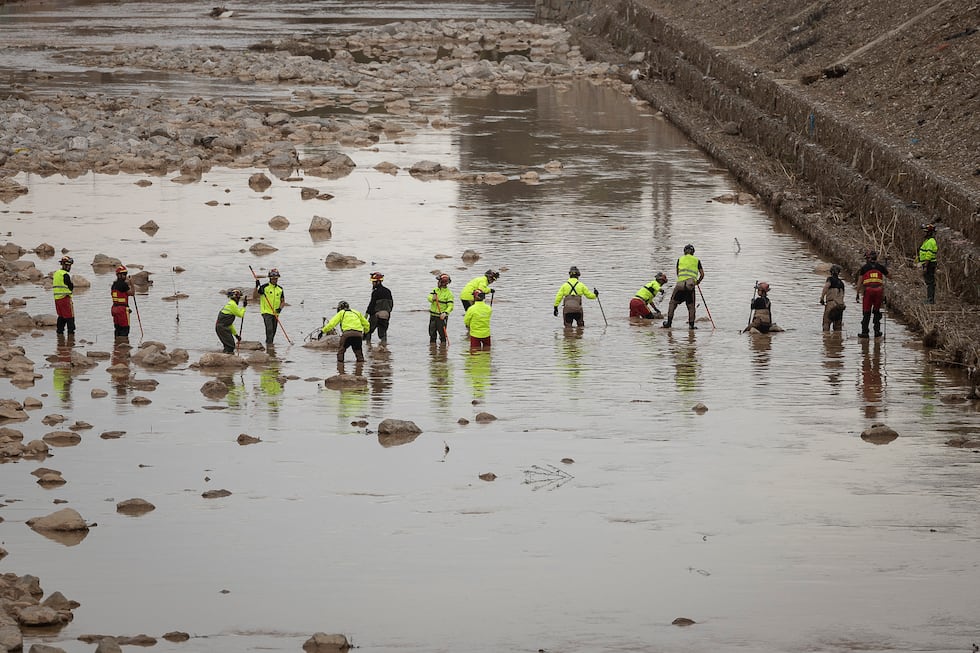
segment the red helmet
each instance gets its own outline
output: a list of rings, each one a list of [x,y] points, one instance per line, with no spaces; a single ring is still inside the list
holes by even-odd
[[[766,282],[758,282],[757,288],[760,293],[767,293],[770,289],[770,285]]]
[[[378,282],[383,281],[385,275],[379,272],[373,272],[370,276],[370,280],[373,282]]]
[[[122,274],[128,274],[128,269],[123,265],[119,265],[115,270],[115,274],[119,275]]]
[[[667,275],[663,272],[658,272],[656,276],[655,275],[655,280],[661,285],[665,284],[668,280]]]
[[[447,287],[451,282],[451,277],[447,274],[443,273],[436,277],[438,285],[441,287]]]
[[[72,257],[65,255],[60,259],[59,263],[63,265],[68,265],[68,266],[72,265],[74,261]]]
[[[928,224],[923,224],[920,228],[927,233],[930,234],[935,232],[935,225],[930,223]]]
[[[269,270],[268,277],[273,278],[271,277],[275,277],[277,278],[281,276],[277,268],[273,268]]]

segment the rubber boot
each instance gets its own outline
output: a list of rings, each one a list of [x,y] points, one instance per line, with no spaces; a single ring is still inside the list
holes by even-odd
[[[665,320],[662,324],[662,328],[671,328],[671,321],[669,320]]]
[[[869,327],[871,319],[871,311],[863,313],[861,324],[861,331],[858,335],[858,338],[866,339],[870,337],[869,331]]]
[[[689,322],[689,329],[692,330],[696,330],[697,328],[697,327],[693,321],[691,322]]]

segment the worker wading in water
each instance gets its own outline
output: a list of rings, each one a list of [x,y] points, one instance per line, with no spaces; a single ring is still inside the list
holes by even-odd
[[[354,352],[357,363],[365,360],[362,348],[363,335],[370,329],[369,321],[359,312],[350,308],[348,302],[342,300],[337,306],[335,316],[323,326],[317,337],[318,341],[325,334],[339,326],[341,333],[337,354],[337,362],[344,362],[345,352],[348,347]]]
[[[128,338],[130,330],[130,318],[129,297],[135,294],[128,282],[128,269],[120,264],[115,270],[116,278],[111,287],[111,294],[112,302],[111,311],[114,327],[114,337],[119,338]]]
[[[215,330],[217,335],[223,346],[223,352],[230,354],[235,352],[236,342],[242,340],[234,325],[236,318],[244,318],[246,308],[248,304],[247,298],[243,298],[241,290],[233,289],[227,293],[228,301],[220,311],[216,319]]]
[[[683,302],[687,304],[689,329],[696,329],[695,320],[696,289],[704,277],[704,271],[700,260],[694,256],[695,249],[692,243],[684,246],[684,255],[677,260],[676,266],[677,280],[670,300],[667,318],[663,323],[663,328],[671,328],[675,311],[678,305]]]
[[[662,286],[667,283],[667,276],[662,272],[658,272],[654,280],[639,289],[630,301],[629,308],[629,317],[639,317],[645,319],[661,319],[662,315],[659,310],[653,303],[657,294],[663,292]]]
[[[874,338],[882,337],[881,324],[882,315],[881,308],[885,300],[884,283],[889,274],[886,266],[878,262],[878,252],[870,250],[866,254],[866,263],[859,271],[859,284],[856,300],[860,301],[863,294],[862,309],[863,313],[861,327],[861,331],[858,335],[859,338],[869,338],[869,325],[873,314],[874,323]]]
[[[819,301],[824,307],[822,327],[823,331],[840,331],[842,327],[842,317],[846,307],[845,298],[845,287],[839,276],[842,269],[839,265],[833,264],[830,269],[830,274],[825,283]]]
[[[284,289],[279,285],[280,273],[277,268],[271,268],[268,274],[269,281],[262,285],[258,279],[255,280],[256,289],[260,302],[260,308],[265,330],[265,342],[267,346],[273,346],[278,324],[278,316],[284,307]]]
[[[479,289],[473,292],[474,301],[466,311],[464,318],[464,323],[469,330],[471,351],[491,349],[491,335],[490,326],[493,307],[485,303],[485,293]]]
[[[579,281],[580,271],[576,266],[571,266],[568,273],[570,278],[559,288],[554,301],[553,312],[554,316],[558,316],[558,306],[562,305],[563,322],[566,327],[572,326],[573,322],[579,327],[584,327],[584,314],[582,297],[595,300],[598,296],[598,292],[593,289],[591,290],[584,284]]]
[[[67,327],[68,336],[75,333],[75,319],[72,298],[74,286],[69,273],[74,261],[71,256],[63,256],[59,261],[61,268],[53,273],[52,288],[57,317],[56,330],[58,335],[64,334]]]

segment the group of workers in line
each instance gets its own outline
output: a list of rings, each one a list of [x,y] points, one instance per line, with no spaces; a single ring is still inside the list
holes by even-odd
[[[336,358],[342,362],[347,349],[351,348],[357,361],[364,361],[362,343],[377,331],[382,346],[386,346],[389,321],[394,305],[391,291],[383,285],[384,274],[371,272],[372,292],[365,314],[352,309],[347,301],[339,302],[334,316],[319,329],[318,338],[338,327],[342,335]],[[501,275],[490,268],[483,274],[470,280],[460,292],[459,299],[465,312],[464,321],[473,351],[489,349],[491,345],[490,327],[494,289],[490,287]],[[861,339],[870,338],[872,325],[875,338],[881,337],[882,306],[885,301],[884,284],[889,272],[886,265],[878,261],[878,252],[870,250],[865,254],[866,262],[858,272],[857,298],[862,304]],[[706,274],[692,244],[687,244],[675,264],[676,279],[663,328],[671,328],[677,306],[686,304],[689,329],[696,329],[696,293]],[[565,327],[585,327],[583,299],[598,300],[599,292],[581,282],[579,268],[571,266],[568,279],[559,287],[554,300],[553,313],[557,318],[560,306]],[[264,284],[255,274],[255,291],[259,298],[267,346],[273,345],[285,299],[278,269],[271,268]],[[454,308],[454,294],[449,288],[451,277],[442,272],[436,276],[436,286],[428,295],[430,317],[428,327],[429,343],[448,343],[448,319]],[[72,295],[74,287],[70,275],[73,259],[66,255],[59,260],[61,268],[53,273],[52,286],[57,317],[56,332],[74,334],[76,328]],[[227,292],[228,301],[217,314],[215,330],[225,353],[234,353],[241,338],[234,321],[244,317],[248,300],[238,288]],[[844,282],[840,279],[841,266],[834,264],[818,299],[824,307],[822,327],[824,331],[840,331],[846,306]],[[135,297],[126,266],[115,268],[116,278],[111,287],[112,313],[115,337],[128,338],[130,327],[129,297]],[[666,273],[658,272],[653,280],[639,288],[629,303],[629,318],[658,319],[664,317],[653,302],[668,280]],[[938,251],[933,224],[920,226],[926,235],[917,255],[926,288],[926,304],[935,304],[935,277]],[[773,322],[768,282],[756,282],[747,332],[766,333],[783,330]]]

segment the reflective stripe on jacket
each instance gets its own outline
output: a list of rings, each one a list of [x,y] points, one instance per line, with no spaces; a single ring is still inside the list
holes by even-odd
[[[428,296],[430,304],[430,315],[439,315],[442,313],[452,313],[454,306],[454,297],[452,291],[448,288],[437,288],[432,290]]]
[[[68,271],[60,268],[53,273],[53,278],[52,289],[55,301],[56,300],[72,295],[72,288],[70,285],[70,277]]]
[[[483,301],[477,301],[468,308],[464,317],[464,323],[469,329],[470,336],[476,338],[485,338],[490,336],[490,326],[492,307],[487,304]]]
[[[327,333],[339,325],[341,332],[353,331],[366,332],[370,330],[370,324],[366,318],[356,310],[350,309],[340,311],[328,322],[321,329],[323,333]]]
[[[922,244],[919,249],[919,262],[924,263],[932,261],[936,261],[938,249],[937,243],[934,237],[928,237]]]
[[[283,304],[284,296],[284,292],[281,286],[267,283],[261,286],[258,290],[260,297],[260,306],[262,314],[275,314],[279,313]]]
[[[654,298],[656,294],[660,292],[661,288],[660,284],[655,279],[637,291],[635,297],[640,299],[647,303],[651,302]]]
[[[676,268],[677,270],[677,283],[691,279],[697,280],[699,276],[699,259],[692,255],[685,254],[678,259]]]

